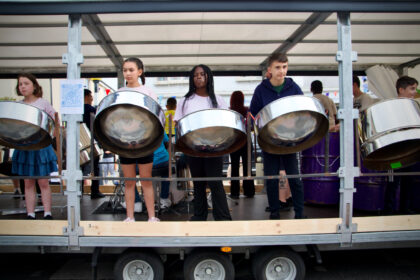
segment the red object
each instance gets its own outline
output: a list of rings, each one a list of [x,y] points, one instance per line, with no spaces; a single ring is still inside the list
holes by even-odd
[[[106,94],[107,96],[110,92],[110,89],[105,89]]]

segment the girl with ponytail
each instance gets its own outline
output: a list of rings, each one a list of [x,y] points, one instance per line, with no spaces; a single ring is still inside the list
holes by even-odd
[[[130,57],[125,60],[123,64],[123,75],[126,82],[126,86],[119,89],[120,91],[125,90],[132,90],[140,92],[151,97],[157,101],[157,95],[145,86],[144,66],[141,60],[134,57]],[[144,157],[134,158],[127,158],[119,156],[124,177],[136,177],[136,164],[138,166],[140,177],[147,178],[152,177],[153,157],[153,152],[149,155]],[[148,214],[148,222],[157,222],[160,220],[155,217],[154,204],[154,191],[151,181],[141,181],[141,185]],[[135,190],[135,185],[136,181],[129,180],[125,182],[125,202],[127,218],[126,217],[125,222],[134,222]],[[139,77],[141,81],[141,85],[139,81]]]

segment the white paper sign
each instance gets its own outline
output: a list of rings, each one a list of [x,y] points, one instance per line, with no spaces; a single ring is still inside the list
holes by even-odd
[[[60,81],[60,94],[61,98],[60,105],[60,114],[84,114],[84,82],[81,78],[76,80],[64,80]]]

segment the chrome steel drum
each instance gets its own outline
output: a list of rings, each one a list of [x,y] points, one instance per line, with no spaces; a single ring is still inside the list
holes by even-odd
[[[407,166],[412,164],[420,160],[420,105],[414,99],[400,98],[396,98],[382,101],[374,104],[362,112],[359,121],[359,127],[361,142],[361,152],[364,159],[364,164],[366,168],[376,170],[387,170]]]
[[[241,114],[231,110],[223,109],[207,109],[194,112],[185,116],[177,122],[177,135],[176,148],[188,155],[193,156],[213,157],[231,153],[242,147],[246,141],[246,132],[244,120]]]
[[[256,119],[255,127],[258,137],[258,142],[261,148],[266,152],[274,154],[287,154],[297,152],[311,147],[320,141],[327,133],[329,126],[329,121],[324,108],[318,99],[299,95],[300,96],[291,96],[278,99],[268,104],[257,114]]]
[[[85,123],[80,123],[80,139],[80,149],[85,149],[91,146],[91,134],[89,129]]]
[[[163,111],[157,102],[152,98],[145,94],[135,91],[124,90],[115,92],[105,97],[98,106],[94,124],[94,133],[96,138],[103,148],[121,156],[131,158],[135,158],[145,156],[150,154],[160,146],[163,138],[165,120],[165,116]]]
[[[21,150],[37,150],[46,147],[52,143],[54,128],[54,120],[44,111],[30,105],[22,103],[9,101],[2,101],[0,104],[0,145]]]
[[[90,131],[85,123],[80,123],[79,129],[80,133],[79,143],[80,163],[79,161],[80,165],[81,166],[87,163],[91,160],[91,135]],[[96,158],[103,154],[103,151],[99,146],[96,140],[94,140],[94,145],[93,154],[94,158]],[[63,131],[63,146],[62,144],[63,152],[64,157],[66,154],[66,128],[64,128]]]
[[[89,146],[81,150],[80,151],[80,164],[81,166],[91,161],[91,146]],[[94,158],[96,158],[103,154],[103,151],[95,141],[94,146],[93,144],[94,149],[93,150],[93,154]]]

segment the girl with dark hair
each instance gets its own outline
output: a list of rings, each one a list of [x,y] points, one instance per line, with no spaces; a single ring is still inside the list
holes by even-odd
[[[183,99],[181,99],[180,104],[177,108],[174,119],[176,122],[186,115],[204,109],[218,108],[227,109],[227,105],[222,98],[214,94],[213,76],[210,68],[205,65],[196,65],[190,73],[189,84],[189,90]],[[225,193],[223,186],[222,181],[194,181],[194,214],[191,218],[191,221],[203,221],[207,220],[208,210],[206,194],[206,187],[209,186],[211,190],[213,206],[213,216],[215,220],[231,220]],[[190,168],[192,177],[222,177],[223,157],[215,157],[207,158],[187,156],[187,162]]]
[[[151,97],[155,100],[157,100],[157,96],[148,88],[144,86],[145,82],[144,67],[142,62],[139,58],[130,57],[125,60],[123,64],[123,74],[126,81],[126,87],[121,88],[118,90],[133,90],[138,91]],[[124,177],[136,177],[136,165],[138,165],[139,173],[140,177],[152,177],[153,157],[153,152],[149,155],[144,157],[134,158],[127,158],[120,156],[120,161]],[[154,205],[154,191],[151,181],[141,181],[141,185],[148,214],[148,222],[156,222],[161,221],[155,216]],[[134,215],[135,192],[136,182],[131,180],[130,180],[125,182],[125,197],[127,218],[123,221],[128,222],[135,222]],[[140,77],[142,84],[138,82]]]
[[[15,150],[12,160],[12,173],[24,176],[48,176],[53,172],[57,171],[57,158],[51,144],[47,147],[39,150]],[[42,89],[34,76],[28,73],[18,74],[16,90],[18,96],[23,96],[24,98],[21,102],[38,108],[44,111],[55,120],[55,110],[48,101],[42,98]],[[41,192],[41,197],[44,208],[44,219],[52,219],[51,209],[52,197],[48,179],[24,179],[25,185],[25,196],[28,219],[35,219],[35,208],[36,200],[35,183],[38,182]]]
[[[242,165],[243,175],[247,177],[248,168],[247,163],[248,159],[247,144],[246,142],[240,149],[230,154],[231,162],[231,177],[239,177],[240,159],[242,156]],[[240,113],[246,120],[248,109],[249,108],[244,106],[244,94],[240,91],[234,91],[231,96],[230,101],[230,109]],[[254,196],[255,192],[255,186],[253,180],[243,180],[243,191],[245,196],[250,198]],[[235,199],[239,198],[240,185],[239,180],[231,180],[231,192],[230,197]]]

